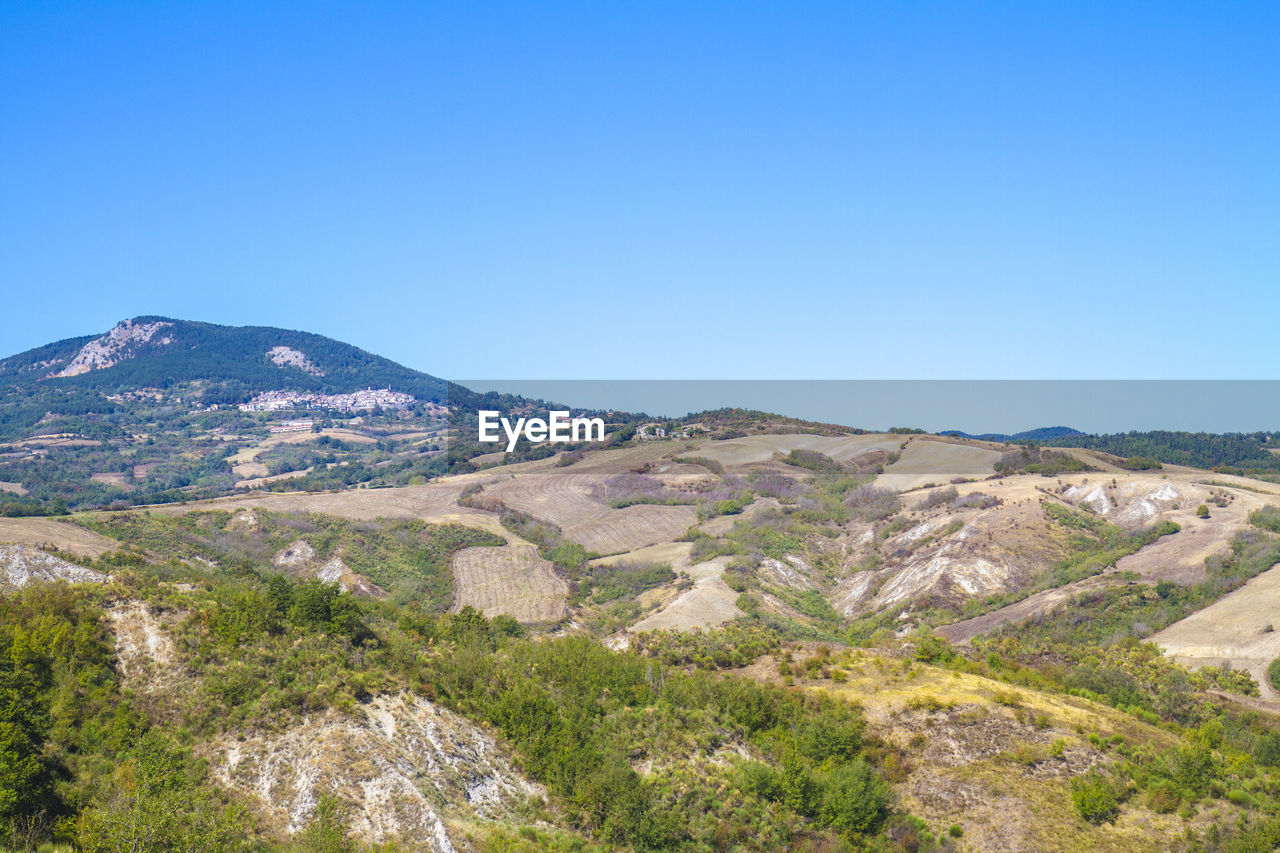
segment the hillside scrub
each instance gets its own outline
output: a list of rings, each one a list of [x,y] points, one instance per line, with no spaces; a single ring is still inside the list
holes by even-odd
[[[610,565],[585,565],[576,580],[575,603],[589,600],[598,605],[619,599],[633,597],[646,590],[661,586],[675,580],[675,575],[669,564],[621,561]]]
[[[916,510],[925,510],[949,504],[957,500],[959,496],[957,489],[953,486],[933,490],[914,506]]]
[[[892,490],[870,485],[863,485],[852,490],[845,499],[845,504],[859,517],[865,521],[879,521],[894,515],[900,508],[898,494]]]
[[[317,513],[283,513],[257,509],[234,512],[219,510],[172,515],[134,512],[75,517],[79,525],[164,558],[190,562],[201,560],[218,565],[269,568],[274,557],[300,538],[316,551],[313,568],[337,556],[347,567],[405,602],[418,601],[431,610],[443,611],[452,604],[452,575],[448,564],[453,554],[465,547],[502,545],[504,540],[492,533],[452,524],[440,525],[411,520],[355,521]]]
[[[998,474],[1009,475],[1021,473],[1039,474],[1046,477],[1055,477],[1065,473],[1081,472],[1091,470],[1084,462],[1071,455],[1055,451],[1043,450],[1032,447],[1025,447],[1019,450],[1006,452],[999,461],[995,463],[994,469]]]
[[[180,589],[123,571],[114,589],[31,586],[20,595],[0,598],[5,661],[19,660],[17,649],[39,650],[41,667],[0,670],[5,688],[22,690],[4,713],[37,722],[54,712],[58,725],[22,723],[24,739],[3,752],[7,779],[16,780],[0,817],[15,827],[42,812],[66,819],[34,828],[37,839],[77,837],[88,849],[128,849],[118,815],[145,810],[170,849],[194,834],[215,840],[208,849],[237,849],[256,835],[259,849],[273,849],[245,812],[221,808],[216,791],[173,743],[202,742],[230,729],[280,727],[327,708],[352,710],[371,695],[412,689],[496,730],[513,746],[527,774],[544,784],[576,826],[604,844],[638,849],[705,848],[726,832],[748,849],[782,849],[802,838],[869,840],[882,830],[893,800],[875,768],[859,711],[847,702],[800,695],[720,674],[674,669],[636,652],[611,652],[590,638],[549,639],[534,643],[514,636],[506,619],[490,620],[469,607],[453,615],[433,615],[387,602],[362,603],[333,587],[244,570],[212,576],[208,584]],[[181,690],[149,696],[136,708],[121,699],[96,599],[106,595],[148,601],[155,610],[185,614],[173,624],[173,640],[185,685]],[[59,692],[83,676],[86,665],[100,668],[99,688],[66,705]],[[120,788],[112,765],[148,780],[141,789]],[[642,777],[631,765],[647,755],[653,768]],[[744,773],[768,780],[758,787],[739,786]],[[713,759],[728,744],[730,760]]]

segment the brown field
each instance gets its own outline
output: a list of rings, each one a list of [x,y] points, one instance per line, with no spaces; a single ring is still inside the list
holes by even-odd
[[[655,563],[668,563],[677,573],[689,566],[689,560],[694,544],[687,542],[669,542],[645,547],[629,552],[604,557],[591,561],[591,565],[613,565],[620,562]]]
[[[130,480],[126,474],[117,472],[104,472],[102,473],[92,473],[90,479],[95,482],[98,482],[122,488],[131,488]]]
[[[8,482],[0,481],[0,490],[10,492],[21,496],[28,494],[28,490],[19,483],[13,482]]]
[[[1280,632],[1266,629],[1280,622],[1280,564],[1250,580],[1243,586],[1209,606],[1183,619],[1150,638],[1178,662],[1195,667],[1230,663],[1234,668],[1246,668],[1259,683],[1263,698],[1280,701],[1280,694],[1271,687],[1265,674],[1269,663],[1280,656]]]
[[[634,550],[650,545],[670,541],[682,535],[697,519],[696,509],[688,506],[637,505],[620,509],[611,509],[594,519],[564,528],[564,534],[569,539],[583,545],[587,550],[602,554],[611,554]]]
[[[433,523],[457,523],[491,531],[510,539],[512,535],[503,528],[495,514],[458,506],[456,500],[464,485],[456,479],[425,485],[383,489],[353,489],[336,492],[261,493],[235,496],[181,505],[158,505],[147,508],[153,511],[179,514],[195,510],[231,510],[241,507],[254,507],[285,512],[314,512],[362,520],[381,518],[414,518]]]
[[[971,445],[928,439],[915,439],[908,444],[898,461],[888,467],[876,480],[877,485],[902,491],[918,488],[929,483],[944,484],[957,477],[982,479],[994,473],[994,466],[1002,456],[1001,452]]]
[[[485,488],[484,495],[495,497],[508,507],[557,525],[567,538],[597,553],[611,554],[672,540],[684,533],[697,519],[696,509],[688,506],[637,505],[619,509],[612,508],[595,498],[595,492],[611,474],[599,467],[582,471],[574,467],[536,471],[496,482]]]
[[[85,557],[96,558],[107,552],[117,550],[120,544],[115,541],[71,524],[46,518],[0,518],[0,543],[32,545],[37,546],[48,544],[61,550]]]
[[[728,465],[741,465],[768,461],[777,454],[786,455],[792,450],[801,449],[817,451],[839,461],[846,461],[866,452],[874,450],[896,451],[905,439],[899,435],[875,434],[852,436],[825,436],[802,434],[782,434],[751,436],[733,439],[706,441],[695,451],[689,451],[688,455],[704,456]]]
[[[566,612],[567,582],[555,574],[552,564],[540,558],[535,546],[521,542],[499,547],[476,547],[463,549],[454,556],[452,566],[454,578],[454,611],[468,604],[491,616],[505,614],[525,623],[546,623],[561,620]]]

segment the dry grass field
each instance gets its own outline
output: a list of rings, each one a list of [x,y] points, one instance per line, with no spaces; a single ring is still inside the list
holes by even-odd
[[[119,543],[74,525],[52,519],[36,518],[0,518],[0,544],[51,545],[61,550],[85,557],[96,558],[107,552],[117,550]]]
[[[972,445],[925,439],[914,439],[906,447],[897,461],[888,467],[876,480],[876,485],[901,491],[918,488],[929,483],[943,484],[957,477],[982,479],[994,473],[994,466],[1001,458],[1002,452]]]
[[[1168,627],[1150,638],[1176,660],[1193,667],[1230,663],[1234,668],[1246,668],[1259,683],[1264,698],[1280,701],[1280,694],[1271,687],[1265,674],[1269,663],[1280,656],[1280,632],[1273,630],[1280,621],[1280,565],[1248,581],[1245,585],[1205,608]]]
[[[905,439],[902,435],[876,434],[852,436],[825,436],[802,434],[771,434],[732,439],[707,441],[689,454],[713,459],[727,466],[743,465],[768,461],[778,454],[784,455],[799,449],[816,451],[842,462],[873,450],[896,452]]]
[[[635,550],[649,545],[672,541],[684,533],[698,519],[696,510],[689,506],[636,505],[620,509],[610,509],[595,518],[563,528],[565,536],[572,541],[578,542],[590,551],[602,554],[611,554]]]
[[[539,557],[536,546],[521,542],[499,547],[476,547],[463,549],[454,556],[452,567],[454,578],[454,611],[468,604],[491,616],[505,614],[525,623],[548,623],[557,621],[565,616],[568,584],[555,574],[553,565]]]

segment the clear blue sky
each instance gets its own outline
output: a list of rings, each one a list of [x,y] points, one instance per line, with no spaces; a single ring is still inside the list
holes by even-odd
[[[1280,378],[1280,3],[751,3],[256,3],[0,3],[0,355],[95,331],[138,313],[299,328],[335,336],[437,375],[548,378]]]

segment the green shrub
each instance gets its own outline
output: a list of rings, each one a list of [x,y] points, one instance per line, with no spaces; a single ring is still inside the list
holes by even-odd
[[[1280,766],[1280,733],[1272,731],[1266,733],[1259,737],[1254,750],[1255,760],[1260,764],[1268,766]]]
[[[1100,774],[1093,772],[1086,776],[1073,779],[1070,785],[1072,803],[1078,815],[1087,822],[1096,825],[1106,822],[1114,821],[1119,811],[1115,794],[1109,781]]]
[[[888,786],[865,761],[860,759],[838,767],[825,776],[822,781],[821,817],[826,824],[851,837],[865,833],[879,823],[886,815],[891,796]]]
[[[1169,780],[1156,780],[1147,790],[1146,797],[1148,808],[1159,814],[1167,814],[1175,812],[1181,804],[1181,794],[1177,786]]]

